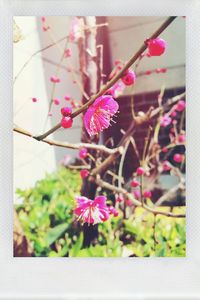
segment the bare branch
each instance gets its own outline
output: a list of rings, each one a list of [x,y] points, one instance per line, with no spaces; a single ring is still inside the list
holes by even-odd
[[[121,151],[121,149],[120,147],[111,149],[103,145],[99,145],[87,143],[78,143],[74,144],[66,142],[58,141],[48,139],[44,139],[40,141],[48,144],[52,146],[56,146],[66,148],[73,149],[77,150],[82,148],[93,149],[99,151],[101,151],[108,154],[114,154]],[[19,127],[14,127],[13,131],[29,137],[34,139],[35,140],[34,136],[29,132]]]
[[[143,204],[139,201],[133,198],[131,194],[126,191],[125,189],[121,188],[118,187],[108,183],[100,179],[100,176],[97,176],[95,180],[95,181],[100,187],[105,188],[114,192],[123,194],[124,195],[128,198],[130,197],[131,200],[135,206],[143,207],[146,210],[154,214],[155,215],[162,215],[167,217],[180,218],[185,218],[186,215],[184,214],[175,214],[171,212],[166,212],[157,210],[153,208],[151,208],[145,204],[141,205]]]

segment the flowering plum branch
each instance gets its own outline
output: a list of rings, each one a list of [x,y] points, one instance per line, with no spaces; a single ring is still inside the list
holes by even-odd
[[[92,96],[88,102],[84,104],[81,108],[77,109],[73,114],[72,112],[71,118],[74,118],[80,114],[84,112],[93,104],[95,100],[101,96],[119,80],[126,72],[133,63],[140,57],[143,52],[147,49],[148,45],[145,41],[144,43],[136,53],[129,60],[119,72],[96,94]],[[148,40],[150,40],[154,39],[160,35],[174,20],[177,17],[169,17],[152,35]],[[57,130],[61,127],[61,123],[59,123],[45,133],[39,136],[35,136],[35,139],[40,140],[41,140],[45,138]]]

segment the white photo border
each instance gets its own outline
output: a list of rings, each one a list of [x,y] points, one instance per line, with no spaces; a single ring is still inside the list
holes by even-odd
[[[0,261],[0,299],[155,299],[200,299],[200,180],[200,91],[199,87],[200,79],[200,0],[194,0],[139,0],[32,0],[0,0],[0,88],[0,99],[1,103],[0,116]],[[13,258],[13,172],[12,102],[12,17],[17,15],[25,16],[38,15],[61,15],[138,16],[186,16],[186,57],[187,135],[187,258]]]

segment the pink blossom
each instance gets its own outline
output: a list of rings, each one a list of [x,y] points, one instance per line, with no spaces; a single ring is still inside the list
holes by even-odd
[[[135,190],[133,193],[133,194],[136,200],[137,199],[138,201],[138,198],[139,200],[141,195],[139,190]]]
[[[46,17],[44,16],[41,17],[41,22],[46,22]]]
[[[109,206],[108,210],[109,208],[109,213],[113,215],[115,217],[116,217],[120,214],[119,213],[113,206]]]
[[[144,197],[147,198],[151,198],[152,196],[152,195],[151,191],[144,191],[143,194]]]
[[[180,134],[178,137],[178,142],[180,143],[184,143],[186,139],[186,138],[185,134]]]
[[[74,211],[78,218],[83,220],[83,222],[90,224],[95,224],[105,222],[109,217],[109,208],[106,204],[106,197],[104,196],[99,196],[92,200],[82,196],[81,196],[77,198],[77,206],[75,210]]]
[[[150,39],[146,41],[148,46],[148,52],[150,56],[158,56],[162,55],[165,51],[166,47],[166,43],[163,39],[159,38],[154,38],[156,39]]]
[[[66,128],[64,129],[68,128],[71,128],[73,124],[73,119],[70,117],[63,117],[61,120],[61,127]]]
[[[49,30],[50,28],[50,26],[42,26],[42,30],[45,32]]]
[[[119,81],[115,83],[106,93],[108,95],[110,95],[115,98],[120,97],[118,96],[122,95],[123,92],[125,88],[125,84],[123,82]]]
[[[67,102],[68,101],[72,98],[68,95],[65,95],[64,98]]]
[[[88,152],[87,148],[81,148],[79,152],[79,157],[82,159],[86,158],[88,154]]]
[[[119,106],[117,102],[110,96],[109,95],[105,95],[96,99],[94,102],[88,109],[84,116],[84,121],[85,127],[87,131],[90,136],[97,134],[101,131],[109,127],[111,120],[112,116],[118,111]]]
[[[59,83],[60,81],[60,79],[56,76],[51,76],[50,79],[51,82],[55,83]]]
[[[140,184],[136,179],[133,179],[131,182],[131,186],[133,187],[137,187],[141,185]]]
[[[163,171],[169,171],[171,168],[171,164],[166,160],[165,161],[164,160],[162,165]]]
[[[71,22],[69,37],[69,40],[72,42],[77,42],[82,36],[83,38],[83,24],[82,19],[75,17],[74,17]]]
[[[72,56],[72,50],[68,48],[66,49],[65,49],[64,53],[64,57],[67,58]]]
[[[128,86],[134,84],[136,79],[136,76],[134,71],[130,70],[129,69],[121,79],[124,84]]]
[[[176,110],[180,112],[184,111],[186,106],[185,101],[184,100],[180,100],[177,104],[176,106]]]
[[[184,155],[180,154],[176,153],[178,154],[174,154],[173,159],[174,161],[178,163],[182,163],[184,160]]]
[[[167,68],[158,68],[154,71],[156,71],[156,73],[166,73],[167,72]]]
[[[116,195],[115,200],[116,198],[116,202],[120,203],[120,202],[124,201],[124,199],[123,195],[119,194],[121,195]]]
[[[38,101],[39,100],[35,97],[33,97],[32,99],[32,103],[33,101],[34,103]]]
[[[127,199],[126,201],[126,205],[129,206],[133,206],[133,203],[131,199]]]
[[[55,105],[59,105],[60,104],[60,100],[58,99],[54,99],[53,102]]]
[[[136,173],[139,177],[140,176],[144,174],[144,169],[142,167],[138,167],[136,171]]]
[[[168,148],[167,147],[163,147],[162,150],[163,153],[167,153],[168,152]]]
[[[161,118],[160,123],[160,125],[163,127],[167,127],[169,125],[171,125],[169,124],[173,121],[172,120],[169,116],[165,115]]]
[[[152,71],[151,70],[147,70],[145,73],[145,75],[151,75],[152,73]]]
[[[87,178],[89,174],[89,171],[85,169],[84,169],[80,171],[80,175],[82,179]]]
[[[176,117],[177,114],[176,111],[172,111],[171,115],[172,117]]]
[[[66,117],[66,116],[70,116],[72,114],[72,110],[71,107],[62,107],[61,110],[61,114]]]

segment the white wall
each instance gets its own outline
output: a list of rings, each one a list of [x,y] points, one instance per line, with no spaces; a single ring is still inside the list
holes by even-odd
[[[44,120],[44,111],[47,110],[47,95],[45,85],[45,81],[42,62],[39,55],[27,65],[27,66],[16,81],[13,90],[13,99],[14,107],[13,112],[14,124],[27,130],[35,134],[38,134],[43,126]],[[17,188],[27,188],[33,185],[37,179],[42,178],[46,172],[52,171],[56,165],[54,150],[43,143],[38,142],[14,132],[14,190]],[[37,25],[36,18],[32,17],[16,17],[15,19],[17,24],[23,30],[24,39],[13,45],[13,72],[14,78],[29,56],[41,47],[37,31]],[[34,103],[31,101],[31,97],[38,97],[39,99],[38,103]]]
[[[52,108],[53,117],[49,119],[51,120],[50,126],[52,127],[60,121],[61,116],[60,112],[60,108],[68,103],[64,100],[64,96],[68,94],[76,100],[81,101],[81,93],[78,84],[73,83],[73,77],[72,73],[67,72],[65,68],[71,66],[75,69],[77,78],[80,83],[79,66],[78,51],[76,45],[70,42],[69,47],[72,51],[72,55],[70,58],[64,59],[62,63],[62,67],[59,72],[60,83],[56,85],[54,96],[61,100],[61,105],[57,106],[53,105]],[[69,34],[69,28],[71,20],[71,17],[53,16],[55,17],[46,17],[47,22],[51,29],[51,34],[46,33],[41,30],[40,20],[38,17],[38,28],[41,46],[42,48],[51,43],[53,38],[53,41],[58,40],[63,37]],[[47,102],[51,100],[52,84],[49,80],[49,76],[56,74],[57,65],[60,60],[62,54],[65,47],[66,41],[64,41],[55,46],[50,48],[42,53],[46,89],[47,91]],[[82,125],[81,116],[74,119],[73,127],[69,129],[60,129],[54,133],[53,137],[58,140],[71,142],[74,143],[80,141],[80,129]],[[65,154],[68,154],[74,158],[77,154],[77,151],[61,148],[54,148],[57,162],[61,160]],[[45,129],[49,128],[47,126]]]
[[[53,105],[52,108],[53,117],[49,117],[47,122],[47,114],[51,97],[52,84],[48,78],[56,73],[57,66],[56,65],[59,61],[62,53],[65,41],[56,46],[52,47],[34,57],[24,70],[16,81],[13,92],[14,112],[14,124],[27,130],[34,134],[40,134],[47,130],[59,122],[61,117],[60,108],[65,105],[64,95],[69,94],[75,99],[80,100],[81,95],[77,85],[72,83],[71,73],[61,68],[59,75],[61,82],[56,87],[54,97],[61,99],[61,105],[57,106]],[[77,156],[77,151],[62,148],[52,147],[44,143],[35,141],[18,133],[14,133],[14,191],[17,188],[27,188],[33,185],[39,179],[44,177],[46,172],[51,172],[55,169],[57,164],[67,153],[73,157]],[[66,17],[47,17],[47,21],[51,29],[51,35],[41,30],[41,23],[40,18],[30,17],[15,17],[15,21],[22,31],[24,39],[13,45],[13,72],[14,78],[23,65],[30,57],[34,52],[52,43],[52,40],[56,40],[68,34],[70,18]],[[65,130],[61,129],[49,137],[54,139],[71,142],[80,142],[80,132],[81,120],[79,117],[74,120],[73,128]],[[73,56],[69,59],[63,62],[63,67],[66,67],[68,61],[78,70],[77,50],[75,45],[72,45]],[[31,97],[38,97],[38,103],[33,103]]]

